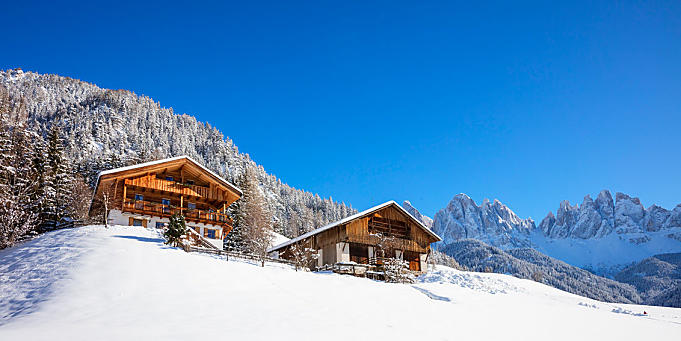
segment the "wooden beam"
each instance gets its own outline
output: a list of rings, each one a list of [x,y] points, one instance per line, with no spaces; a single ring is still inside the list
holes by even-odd
[[[119,180],[117,178],[115,181],[113,196],[115,197],[115,196],[117,192],[117,188]]]
[[[123,211],[125,203],[125,201],[127,193],[127,185],[124,185],[123,188],[123,196],[122,200],[121,211]]]

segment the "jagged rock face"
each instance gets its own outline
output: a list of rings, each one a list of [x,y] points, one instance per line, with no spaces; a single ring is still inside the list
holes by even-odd
[[[641,224],[646,212],[643,206],[638,198],[632,198],[625,194],[617,192],[616,196],[615,219],[616,232],[621,234],[626,233],[636,232],[640,230]]]
[[[607,190],[602,190],[599,194],[595,202],[598,211],[601,216],[603,223],[604,223],[602,236],[608,234],[614,229],[614,217],[615,207],[613,199],[609,191]]]
[[[681,227],[681,204],[679,204],[672,210],[667,220],[662,226],[666,229],[677,227]]]
[[[402,205],[403,208],[427,227],[431,229],[432,229],[433,223],[433,219],[427,216],[423,215],[414,207],[412,205],[410,202],[405,200]]]
[[[546,237],[555,238],[565,238],[572,237],[586,239],[596,237],[601,237],[610,233],[613,228],[613,216],[614,208],[612,197],[608,191],[602,191],[595,202],[589,195],[585,196],[581,205],[571,206],[568,201],[561,202],[555,217],[551,211],[539,226]]]
[[[656,205],[652,205],[647,211],[643,220],[642,224],[645,230],[653,232],[662,229],[665,223],[669,219],[671,212],[661,207]]]
[[[556,219],[553,213],[549,212],[546,217],[542,220],[539,226],[540,230],[542,231],[544,235],[551,235],[553,227],[556,225]]]
[[[479,206],[469,197],[464,194],[457,194],[450,202],[446,208],[438,211],[434,219],[433,228],[434,232],[441,236],[444,244],[466,238],[472,238],[484,240],[496,245],[504,245],[523,246],[527,245],[526,235],[536,227],[533,219],[521,219],[514,212],[497,200],[490,203],[487,199]]]
[[[605,237],[614,231],[619,234],[639,233],[660,231],[662,229],[681,226],[681,204],[671,211],[653,204],[649,209],[645,209],[638,198],[634,198],[622,193],[617,192],[615,204],[609,191],[603,189],[594,202],[588,194],[580,206],[571,206],[568,201],[561,202],[555,217],[551,211],[542,221],[539,226],[544,235],[550,238],[578,238],[585,239]],[[645,242],[640,236],[636,241],[640,243]]]

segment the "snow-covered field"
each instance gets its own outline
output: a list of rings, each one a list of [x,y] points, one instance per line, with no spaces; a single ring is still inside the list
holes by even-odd
[[[681,340],[681,309],[604,303],[569,294],[534,282],[498,274],[467,273],[440,266],[413,285],[390,284],[339,275],[296,272],[282,265],[269,264],[264,268],[244,262],[184,252],[164,245],[155,231],[140,228],[91,226],[77,229],[56,231],[14,248],[0,251],[0,340],[155,340],[217,338],[231,340],[346,340],[350,339],[405,340],[423,339],[440,340],[476,339],[481,340],[573,340]]]

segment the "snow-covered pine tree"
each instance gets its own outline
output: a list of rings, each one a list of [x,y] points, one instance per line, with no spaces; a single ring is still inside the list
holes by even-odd
[[[0,223],[0,249],[11,246],[21,237],[34,230],[37,217],[36,212],[31,209],[32,192],[34,187],[32,170],[30,162],[25,162],[32,159],[33,153],[31,146],[31,132],[25,128],[26,113],[22,101],[10,96],[4,88],[0,88]]]
[[[56,228],[63,222],[64,218],[68,217],[70,212],[69,204],[72,200],[70,191],[72,187],[73,177],[71,170],[64,156],[63,142],[60,128],[55,124],[48,135],[46,161],[47,167],[45,193],[45,220],[43,224],[44,229],[48,230]]]
[[[173,246],[180,246],[182,242],[182,237],[187,233],[187,229],[185,219],[183,215],[175,213],[170,217],[168,227],[164,232],[164,236],[166,239],[166,243]]]
[[[33,139],[31,143],[34,152],[31,161],[31,170],[34,180],[31,202],[31,210],[37,214],[37,225],[41,227],[46,218],[45,205],[45,198],[46,176],[47,169],[46,158],[46,151],[45,142],[42,136],[38,134],[33,134]]]
[[[240,252],[246,252],[246,243],[244,234],[243,219],[244,214],[242,202],[245,200],[242,198],[228,206],[228,214],[232,219],[232,228],[229,234],[226,235],[224,241],[224,248],[229,251]],[[245,174],[239,175],[234,183],[238,188],[244,188],[245,182]]]
[[[267,254],[267,250],[271,245],[273,240],[272,227],[272,214],[262,193],[252,168],[247,168],[245,174],[245,182],[243,188],[242,217],[241,224],[243,228],[247,251],[259,258],[263,267]]]

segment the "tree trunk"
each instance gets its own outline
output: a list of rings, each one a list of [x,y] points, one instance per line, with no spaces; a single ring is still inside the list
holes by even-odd
[[[108,206],[105,200],[104,207],[104,222],[105,228],[109,229],[108,228]]]

